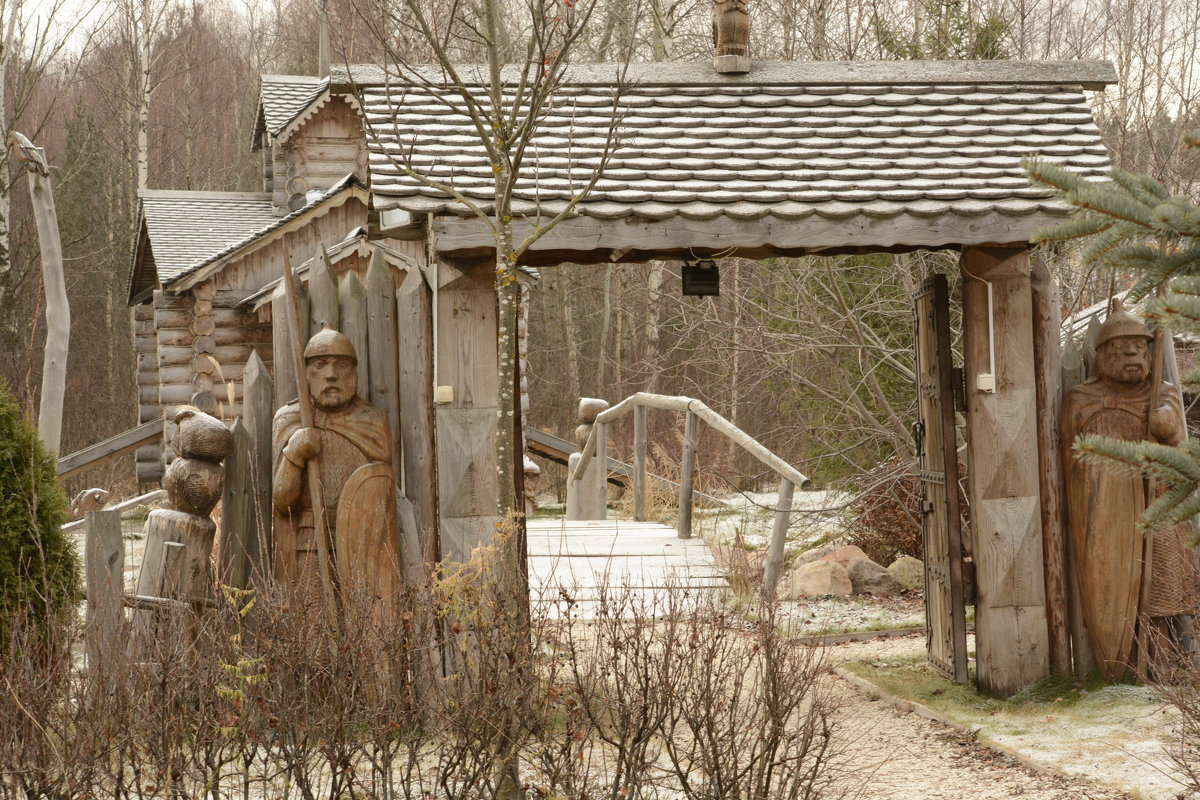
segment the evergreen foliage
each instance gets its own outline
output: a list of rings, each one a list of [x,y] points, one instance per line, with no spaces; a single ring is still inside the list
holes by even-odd
[[[1027,159],[1023,165],[1033,181],[1055,188],[1076,210],[1070,221],[1040,232],[1034,241],[1057,242],[1092,237],[1081,254],[1085,262],[1136,276],[1127,302],[1146,300],[1147,312],[1167,329],[1200,334],[1200,209],[1184,195],[1173,195],[1154,179],[1113,169],[1108,182],[1091,182],[1050,162]],[[1073,445],[1085,460],[1128,468],[1160,482],[1167,490],[1146,509],[1141,521],[1144,527],[1179,524],[1200,512],[1200,441],[1187,441],[1179,449],[1151,442],[1134,443],[1097,436],[1082,436]],[[1200,131],[1184,137],[1188,147],[1200,147]],[[1200,383],[1200,370],[1183,376],[1184,383]],[[1166,293],[1150,297],[1160,285],[1167,287]]]
[[[45,620],[52,613],[76,601],[78,595],[79,567],[75,550],[60,528],[67,518],[65,495],[57,479],[56,462],[39,438],[34,427],[22,412],[6,384],[0,379],[0,633],[5,633],[9,620],[27,615],[36,620]]]

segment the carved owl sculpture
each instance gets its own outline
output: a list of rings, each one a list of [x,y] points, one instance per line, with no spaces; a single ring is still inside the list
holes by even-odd
[[[749,35],[749,16],[747,8],[748,0],[714,0],[713,11],[713,38],[716,56],[728,55],[743,56],[748,55]]]
[[[232,434],[222,421],[191,407],[183,407],[174,418],[178,427],[172,441],[178,456],[168,467],[163,479],[163,485],[168,494],[168,505],[175,510],[200,516],[208,515],[219,500],[222,492],[224,471],[220,463],[227,456],[232,440]]]

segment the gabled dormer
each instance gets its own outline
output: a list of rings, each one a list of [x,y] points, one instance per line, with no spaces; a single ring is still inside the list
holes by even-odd
[[[310,76],[263,75],[261,79],[259,107],[253,147],[263,154],[264,190],[271,194],[276,213],[283,215],[303,207],[312,192],[325,191],[350,173],[367,182],[367,150],[358,107],[352,95],[331,92],[329,79]]]

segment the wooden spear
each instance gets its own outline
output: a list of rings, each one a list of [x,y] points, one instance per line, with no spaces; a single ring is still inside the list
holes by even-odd
[[[1143,564],[1139,597],[1136,642],[1137,651],[1136,672],[1139,681],[1145,683],[1148,677],[1150,639],[1148,630],[1149,618],[1147,611],[1150,599],[1150,586],[1153,563],[1153,540],[1154,530],[1145,531],[1143,543]],[[1165,327],[1160,321],[1154,332],[1150,379],[1149,405],[1147,415],[1147,437],[1149,437],[1153,412],[1161,400],[1161,388],[1165,351]],[[1146,480],[1144,484],[1145,503],[1147,507],[1153,502],[1153,494],[1156,488],[1152,480]],[[1161,299],[1165,294],[1166,288],[1165,281],[1158,285],[1156,293]]]
[[[328,536],[319,466],[319,456],[315,456],[306,463],[306,475],[312,507],[318,554],[318,569],[330,628],[336,627],[336,601],[332,580]],[[305,378],[304,345],[299,331],[306,329],[301,327],[300,306],[295,276],[290,257],[285,249],[284,285],[289,325],[292,341],[292,352],[298,387],[300,422],[302,428],[312,428],[314,424],[314,413]]]

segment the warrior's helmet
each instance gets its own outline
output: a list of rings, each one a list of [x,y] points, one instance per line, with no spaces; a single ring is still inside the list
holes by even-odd
[[[1125,310],[1119,299],[1113,298],[1110,312],[1105,321],[1100,327],[1096,343],[1097,349],[1107,341],[1120,337],[1132,336],[1141,337],[1152,340],[1154,336],[1142,321]]]
[[[304,349],[303,357],[306,362],[310,359],[322,356],[341,356],[350,358],[357,365],[357,355],[353,344],[347,336],[327,326],[311,338]]]

